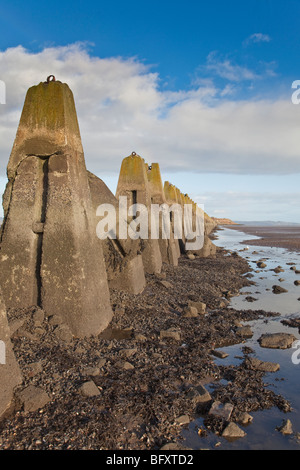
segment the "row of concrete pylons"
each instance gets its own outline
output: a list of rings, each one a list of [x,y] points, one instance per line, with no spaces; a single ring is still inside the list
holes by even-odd
[[[96,209],[103,204],[114,206],[118,217],[120,210],[120,197],[127,201],[127,205],[142,204],[148,208],[153,204],[192,204],[195,211],[196,204],[167,181],[163,185],[158,163],[147,165],[141,157],[133,153],[122,161],[116,195],[111,192],[103,181],[86,169],[73,95],[67,84],[48,80],[28,89],[15,140],[7,168],[8,183],[3,197],[4,219],[1,229],[0,248],[0,284],[5,308],[25,308],[36,305],[40,306],[48,316],[59,314],[74,336],[80,337],[98,334],[109,324],[113,314],[110,302],[109,288],[124,290],[133,294],[142,292],[146,284],[145,273],[155,274],[161,271],[164,262],[177,266],[180,254],[184,253],[184,230],[182,239],[175,238],[172,230],[169,239],[137,239],[117,237],[100,240],[96,233],[99,222]],[[203,248],[197,251],[198,256],[206,256],[214,252],[214,246],[207,238],[215,223],[205,214],[205,242]],[[8,337],[7,323],[4,306],[0,318],[0,340]],[[130,218],[124,222],[129,226]]]

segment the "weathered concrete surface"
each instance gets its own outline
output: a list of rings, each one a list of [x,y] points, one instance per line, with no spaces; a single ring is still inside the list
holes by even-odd
[[[116,194],[117,199],[121,196],[126,196],[128,208],[135,204],[143,204],[148,210],[148,236],[151,232],[151,196],[149,190],[145,161],[138,155],[132,153],[131,155],[123,159],[120,171]],[[143,261],[145,272],[152,274],[161,272],[162,260],[158,240],[152,239],[150,238],[141,240],[141,246]],[[130,224],[133,219],[131,219]]]
[[[19,126],[7,169],[9,181],[4,196],[4,209],[5,215],[2,232],[0,260],[0,282],[7,307],[27,307],[31,305],[41,305],[48,315],[60,314],[75,336],[84,336],[98,333],[107,326],[112,316],[107,279],[102,251],[98,243],[93,224],[93,209],[82,147],[73,94],[67,85],[57,81],[37,85],[28,90]]]
[[[185,252],[185,238],[183,226],[183,217],[177,217],[175,210],[172,214],[172,226],[175,240],[178,240],[178,244],[176,246],[177,253],[178,257]],[[178,206],[182,207],[181,208],[181,212],[183,209],[182,204],[182,200],[180,191],[174,185],[167,181],[164,181],[164,193],[166,200],[167,204],[169,204],[170,208]],[[181,231],[181,235],[178,239],[176,236],[176,226],[180,225]]]
[[[116,239],[108,238],[98,241],[102,245],[104,256],[109,286],[115,289],[122,290],[135,294],[142,292],[146,284],[143,262],[140,252],[140,240],[133,240],[129,237],[122,239],[119,238],[119,220],[120,214],[119,207],[119,203],[117,199],[101,179],[89,172],[88,176],[93,205],[94,214],[96,215],[98,206],[104,204],[109,204],[114,207],[115,211],[116,228],[115,233]],[[96,231],[96,226],[99,220],[98,217],[95,217],[95,233]]]
[[[170,225],[170,230],[168,230],[168,234],[169,238],[165,239],[163,238],[162,217],[160,217],[159,226],[159,245],[163,262],[176,266],[178,265],[179,249],[178,244],[178,240],[175,241],[173,231],[171,227],[171,217],[168,213],[168,222]],[[164,205],[168,206],[165,195],[161,177],[160,169],[158,163],[152,163],[149,167],[147,164],[147,175],[151,200],[151,203],[159,205],[161,208]]]
[[[1,293],[0,291],[0,380],[0,420],[10,408],[13,402],[14,392],[15,388],[22,383],[22,375],[14,354],[10,337],[10,332],[7,320],[6,311]]]

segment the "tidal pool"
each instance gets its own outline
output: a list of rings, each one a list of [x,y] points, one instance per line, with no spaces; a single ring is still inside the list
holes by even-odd
[[[255,284],[242,290],[239,296],[231,298],[230,307],[239,310],[263,310],[271,312],[277,312],[280,316],[243,323],[252,327],[253,337],[244,341],[240,344],[221,348],[229,356],[224,359],[215,359],[215,364],[236,365],[244,360],[242,348],[248,346],[255,351],[251,356],[263,360],[277,363],[281,366],[278,372],[265,374],[264,383],[277,394],[281,395],[291,403],[292,412],[284,413],[277,408],[249,413],[253,418],[252,423],[246,426],[239,426],[248,434],[243,438],[230,442],[224,438],[209,432],[207,437],[198,436],[198,429],[203,427],[203,418],[199,417],[191,423],[182,433],[184,445],[192,449],[245,450],[300,450],[300,439],[296,438],[300,430],[300,364],[292,362],[292,357],[300,358],[300,349],[297,357],[297,349],[290,349],[282,350],[261,348],[257,340],[262,334],[284,332],[292,334],[298,339],[300,338],[298,328],[292,328],[281,324],[282,320],[300,316],[300,286],[295,286],[294,281],[300,279],[300,275],[290,269],[293,265],[300,271],[300,254],[279,248],[252,246],[246,247],[241,242],[256,238],[242,232],[225,228],[217,232],[218,239],[213,241],[217,245],[231,251],[235,251],[247,260],[251,268],[251,279]],[[286,419],[290,419],[293,426],[294,435],[286,436],[282,435],[276,428]],[[289,292],[278,294],[274,294],[271,288],[275,285],[280,285]],[[266,267],[258,268],[256,263],[263,259]],[[273,270],[279,266],[283,270],[277,274]],[[205,387],[212,393],[213,385]],[[248,303],[249,296],[253,300]]]

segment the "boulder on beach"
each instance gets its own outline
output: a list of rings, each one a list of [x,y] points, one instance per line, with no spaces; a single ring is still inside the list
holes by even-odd
[[[275,349],[286,349],[291,348],[293,343],[296,339],[294,335],[286,333],[275,333],[273,334],[264,334],[258,339],[258,343],[259,341],[261,347]]]

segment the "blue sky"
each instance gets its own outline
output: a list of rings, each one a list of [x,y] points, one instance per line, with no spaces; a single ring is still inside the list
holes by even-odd
[[[271,0],[185,1],[63,1],[40,2],[28,0],[1,2],[0,17],[0,79],[6,83],[6,104],[0,106],[0,190],[5,186],[5,171],[27,87],[44,80],[51,73],[69,84],[74,93],[88,169],[103,178],[114,192],[122,158],[135,151],[149,163],[159,161],[164,179],[172,182],[198,202],[203,203],[207,212],[214,216],[227,216],[237,220],[283,220],[300,222],[299,198],[300,154],[300,107],[291,104],[291,83],[300,78],[299,63],[300,39],[299,30],[300,2],[288,0],[284,2]]]

